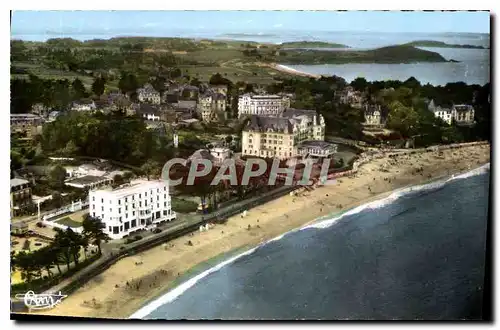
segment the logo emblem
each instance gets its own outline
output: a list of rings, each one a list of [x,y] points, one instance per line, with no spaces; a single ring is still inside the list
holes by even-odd
[[[59,292],[59,294],[36,294],[32,291],[29,291],[24,294],[16,294],[15,298],[24,300],[24,304],[30,309],[38,310],[45,309],[49,309],[54,307],[62,301],[68,295],[64,295]]]

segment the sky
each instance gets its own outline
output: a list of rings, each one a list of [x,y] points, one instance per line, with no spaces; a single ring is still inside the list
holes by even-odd
[[[325,31],[417,32],[434,32],[438,33],[451,32],[490,33],[490,12],[414,12],[352,11],[348,12],[322,11],[156,11],[12,11],[11,32],[12,37],[21,36],[24,40],[28,35],[37,36],[50,35],[49,37],[80,34],[97,36],[124,35],[148,35],[161,33],[165,36],[174,35],[185,31],[229,33],[267,33],[280,32],[288,30]]]

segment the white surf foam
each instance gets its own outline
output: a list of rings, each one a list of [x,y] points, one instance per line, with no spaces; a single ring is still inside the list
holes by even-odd
[[[285,236],[293,233],[297,231],[313,228],[321,229],[329,227],[342,218],[346,216],[355,214],[367,209],[374,209],[382,207],[393,202],[402,196],[413,192],[432,189],[442,187],[448,182],[453,180],[464,179],[472,176],[481,174],[489,170],[491,164],[487,164],[468,172],[451,178],[443,179],[427,184],[419,186],[407,187],[396,190],[389,196],[383,199],[377,200],[361,205],[346,212],[335,218],[329,219],[300,228],[294,229],[279,236],[263,243],[238,255],[220,263],[213,267],[184,282],[169,292],[140,309],[130,316],[129,319],[139,319],[143,318],[164,304],[172,302],[187,290],[193,286],[199,281],[210,274],[219,270],[225,266],[232,263],[240,258],[251,254],[261,247],[273,242],[279,241]]]
[[[343,218],[343,217],[359,213],[366,209],[375,209],[383,207],[391,203],[405,195],[419,191],[435,189],[440,188],[451,181],[468,178],[474,176],[484,173],[490,169],[490,163],[487,164],[462,174],[442,179],[429,183],[421,185],[406,187],[396,190],[392,194],[385,198],[367,203],[354,208],[334,218],[329,219],[306,226],[299,230],[303,230],[312,228],[321,229],[327,228],[331,226],[336,222]]]
[[[284,236],[289,234],[298,230],[299,229],[295,229],[263,243],[255,247],[227,260],[220,263],[215,266],[184,282],[178,286],[161,297],[140,309],[129,317],[129,319],[140,319],[148,315],[159,307],[165,304],[173,301],[188,289],[195,285],[199,281],[210,274],[219,270],[223,267],[227,265],[232,263],[238,259],[244,256],[251,254],[261,247],[275,241],[281,240]]]

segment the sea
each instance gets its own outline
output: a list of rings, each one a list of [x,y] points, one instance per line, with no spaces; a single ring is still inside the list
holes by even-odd
[[[490,178],[489,163],[467,173],[421,185],[396,190],[389,196],[352,209],[342,214],[329,215],[310,225],[287,233],[255,248],[203,269],[172,290],[141,308],[130,318],[153,319],[293,320],[297,319],[320,320],[449,320],[480,319],[483,311],[486,241],[488,227]]]
[[[453,59],[460,62],[396,64],[359,64],[291,65],[280,63],[296,70],[309,73],[329,76],[334,75],[342,77],[349,82],[358,77],[363,77],[369,81],[382,80],[399,80],[403,81],[413,76],[423,84],[429,83],[436,86],[454,82],[462,82],[483,85],[490,82],[490,35],[475,33],[399,33],[331,31],[309,31],[301,30],[273,32],[262,31],[258,32],[226,33],[214,30],[180,30],[160,31],[146,33],[127,33],[126,36],[177,37],[200,39],[207,38],[225,40],[237,40],[279,44],[283,42],[304,40],[311,41],[321,41],[344,44],[354,49],[369,49],[405,43],[418,40],[430,40],[441,41],[451,44],[464,44],[482,46],[488,49],[436,48],[422,48],[440,53],[447,60]],[[105,39],[120,36],[116,34],[97,34],[73,33],[65,34],[50,32],[45,32],[40,34],[12,34],[10,38],[35,41],[42,41],[52,38],[73,38],[78,40]]]

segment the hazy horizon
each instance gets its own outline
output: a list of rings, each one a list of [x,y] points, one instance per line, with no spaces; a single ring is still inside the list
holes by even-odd
[[[166,37],[209,35],[226,35],[230,34],[261,35],[265,34],[282,35],[294,33],[330,33],[426,34],[476,34],[489,35],[490,27],[490,12],[431,12],[415,11],[411,12],[393,11],[351,11],[347,12],[331,11],[12,11],[11,28],[11,37],[25,40],[30,36],[37,36],[36,40],[77,36],[93,36],[87,39],[106,39],[123,36],[139,36],[150,37],[162,35]],[[295,28],[300,20],[302,29]]]

